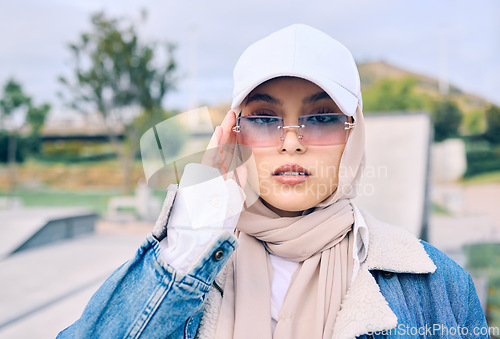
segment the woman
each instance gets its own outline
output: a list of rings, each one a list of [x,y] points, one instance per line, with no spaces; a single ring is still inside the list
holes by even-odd
[[[171,186],[155,228],[135,257],[117,270],[103,285],[90,301],[81,318],[59,336],[77,336],[205,338],[326,338],[439,336],[478,337],[487,326],[470,276],[441,252],[400,228],[385,224],[360,211],[351,203],[363,168],[364,156],[364,127],[359,77],[353,58],[343,45],[316,29],[303,25],[293,25],[274,33],[250,46],[240,58],[235,68],[232,109],[215,132],[210,146],[220,151],[206,153],[202,165],[187,165],[179,186]],[[229,176],[226,171],[238,157],[249,160]],[[228,144],[230,151],[235,142],[242,146],[241,151],[225,152]]]

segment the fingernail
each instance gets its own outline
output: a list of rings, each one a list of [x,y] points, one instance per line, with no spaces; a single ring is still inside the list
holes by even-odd
[[[226,115],[223,120],[221,124],[221,125],[224,124],[224,123],[226,120],[228,116],[228,113],[230,112],[226,113]]]
[[[225,117],[222,122],[221,125],[224,124],[224,123],[228,117],[231,112],[234,114],[235,114],[234,111],[231,110],[227,112]]]

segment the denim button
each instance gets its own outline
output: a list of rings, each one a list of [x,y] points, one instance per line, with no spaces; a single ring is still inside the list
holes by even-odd
[[[221,249],[219,249],[214,252],[213,256],[212,256],[215,261],[220,261],[224,256],[224,251]]]

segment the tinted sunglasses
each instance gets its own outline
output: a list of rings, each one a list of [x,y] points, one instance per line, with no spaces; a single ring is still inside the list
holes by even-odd
[[[285,136],[286,129],[296,129],[301,144],[305,146],[319,146],[344,144],[347,142],[349,131],[355,127],[355,122],[349,122],[349,117],[341,113],[323,113],[301,116],[298,120],[298,125],[284,126],[284,118],[272,115],[244,116],[239,116],[235,127],[233,127],[233,131],[238,133],[237,139],[239,144],[246,145],[250,147],[265,147],[282,146]]]

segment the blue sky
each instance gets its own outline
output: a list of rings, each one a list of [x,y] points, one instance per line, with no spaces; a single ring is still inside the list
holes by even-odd
[[[65,112],[55,93],[62,88],[57,82],[57,75],[70,75],[68,43],[77,40],[79,33],[89,28],[89,15],[101,9],[112,15],[128,16],[138,21],[140,9],[145,8],[149,13],[148,21],[139,28],[144,39],[169,41],[177,44],[180,80],[177,92],[171,93],[166,100],[167,108],[185,109],[194,101],[199,104],[216,104],[230,101],[232,86],[232,69],[240,53],[252,42],[276,30],[293,23],[300,22],[315,26],[339,40],[349,48],[358,62],[382,60],[408,70],[438,78],[440,74],[446,74],[450,82],[460,88],[500,104],[500,2],[496,0],[442,0],[438,1],[424,0],[354,0],[350,1],[258,0],[243,2],[224,0],[215,1],[197,0],[188,1],[154,0],[144,1],[122,0],[97,1],[87,0],[53,0],[39,1],[18,0],[1,2],[0,12],[0,84],[4,84],[9,76],[16,77],[37,102],[50,101],[54,106],[56,115]],[[194,71],[196,82],[190,81],[190,74]]]

